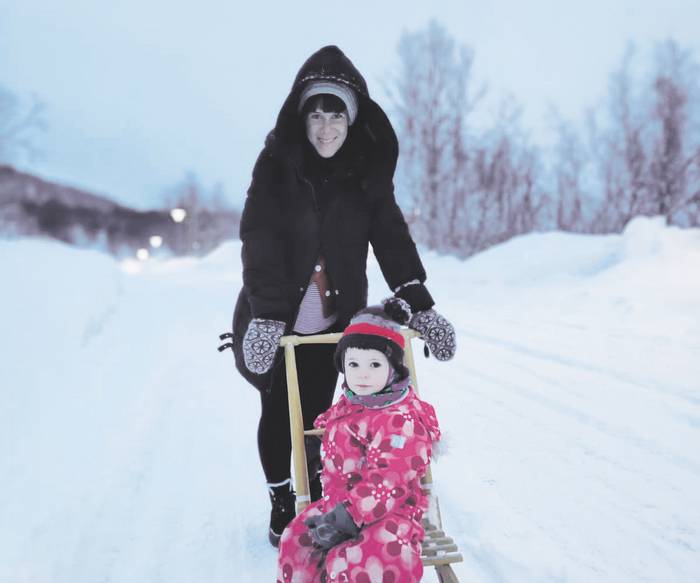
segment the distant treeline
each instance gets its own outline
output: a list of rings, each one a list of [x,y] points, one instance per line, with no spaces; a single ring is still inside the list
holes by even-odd
[[[19,172],[8,166],[0,166],[0,236],[42,236],[85,247],[95,247],[119,257],[134,255],[138,249],[145,248],[151,253],[181,254],[204,254],[219,245],[222,241],[237,237],[239,217],[238,211],[222,208],[210,209],[201,207],[190,189],[190,196],[183,207],[188,214],[182,222],[176,223],[171,216],[171,208],[142,211],[131,209],[113,202],[106,198],[41,180],[31,175]],[[155,248],[150,245],[153,235],[161,238],[162,246]]]

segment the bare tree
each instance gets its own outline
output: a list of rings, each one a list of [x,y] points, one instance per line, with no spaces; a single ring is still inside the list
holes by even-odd
[[[688,51],[681,50],[674,40],[657,46],[655,66],[644,76],[634,76],[631,69],[637,52],[629,46],[620,66],[611,76],[606,108],[592,114],[591,141],[601,186],[601,201],[591,227],[593,232],[619,232],[630,219],[638,215],[664,215],[670,223],[688,226],[698,224],[700,159],[700,132],[698,126],[700,111],[700,92],[698,88],[698,66]]]
[[[39,151],[36,146],[37,133],[45,130],[45,122],[43,116],[45,106],[35,97],[31,98],[28,103],[24,103],[12,92],[0,85],[0,163],[10,163],[16,160],[19,156],[25,155],[32,159],[39,155]]]
[[[446,239],[455,239],[458,219],[467,189],[467,169],[469,154],[465,145],[468,139],[467,119],[479,97],[479,93],[471,91],[473,52],[466,47],[458,47],[443,27],[432,20],[425,30],[403,35],[399,45],[400,70],[396,80],[395,93],[391,90],[398,121],[397,128],[401,145],[400,172],[402,190],[408,195],[410,220],[417,238],[432,248],[439,248]]]
[[[473,77],[474,52],[464,46],[458,46],[443,27],[433,21],[424,30],[403,35],[399,47],[401,65],[392,94],[398,123],[397,128],[401,145],[399,172],[401,191],[406,193],[410,207],[409,220],[418,240],[430,248],[466,255],[536,227],[542,204],[541,191],[537,184],[538,156],[520,128],[521,109],[512,98],[504,99],[493,123],[487,130],[479,129],[472,120],[482,102],[487,93],[484,84],[476,87]]]
[[[584,216],[584,201],[586,197],[582,183],[582,177],[588,158],[588,154],[576,129],[560,117],[557,124],[557,142],[552,153],[552,183],[553,199],[550,203],[554,207],[550,221],[552,226],[560,230],[571,231],[586,231],[588,226]],[[552,115],[559,116],[554,111]]]
[[[649,167],[650,195],[653,212],[667,217],[669,221],[697,225],[699,218],[697,213],[700,184],[697,179],[700,162],[700,134],[698,126],[700,111],[698,78],[700,68],[689,51],[681,49],[675,41],[669,40],[657,47],[655,69],[652,79],[653,88],[651,162]],[[694,206],[695,213],[687,212]]]
[[[521,109],[511,97],[504,99],[493,127],[479,136],[470,170],[471,181],[470,202],[470,213],[462,219],[468,231],[466,252],[471,253],[542,226],[542,212],[546,199],[541,187],[539,153],[530,143],[526,135],[520,128]]]
[[[592,222],[590,230],[594,232],[619,232],[630,219],[638,214],[649,213],[647,172],[648,164],[648,153],[645,147],[645,137],[649,121],[640,105],[640,98],[634,91],[637,85],[630,70],[637,50],[629,44],[618,69],[610,77],[606,107],[590,114],[589,134],[593,154],[598,171],[601,191],[601,202]]]

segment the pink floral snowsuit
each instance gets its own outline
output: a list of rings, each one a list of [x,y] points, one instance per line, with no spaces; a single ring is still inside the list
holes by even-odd
[[[282,583],[407,583],[420,581],[423,571],[420,555],[424,531],[420,523],[428,502],[420,486],[420,478],[424,475],[431,456],[432,442],[440,439],[440,431],[433,407],[418,398],[411,387],[403,399],[384,408],[374,409],[351,403],[345,396],[315,420],[315,426],[326,428],[322,448],[323,464],[322,479],[324,498],[310,505],[289,524],[280,540],[277,582]],[[326,554],[314,546],[304,519],[331,510],[340,502],[346,504],[350,514],[361,530],[359,535],[332,548]]]

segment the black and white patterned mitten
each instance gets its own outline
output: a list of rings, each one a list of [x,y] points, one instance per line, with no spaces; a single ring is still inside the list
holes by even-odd
[[[285,330],[285,323],[281,321],[258,318],[254,318],[249,324],[243,339],[242,347],[246,368],[254,374],[264,374],[271,369],[276,351],[279,346],[279,342]]]
[[[446,319],[431,308],[427,310],[421,311],[413,315],[409,323],[409,327],[419,332],[422,336],[430,350],[438,360],[443,361],[450,360],[455,355],[456,345],[455,331],[452,325]]]

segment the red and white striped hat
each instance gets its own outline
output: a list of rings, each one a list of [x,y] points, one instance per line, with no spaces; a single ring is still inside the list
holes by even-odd
[[[380,305],[367,307],[356,314],[345,329],[336,349],[335,356],[336,367],[340,372],[344,372],[344,354],[347,348],[373,349],[378,350],[386,355],[390,363],[399,374],[399,378],[404,378],[408,375],[408,371],[403,363],[405,343],[405,339],[401,333],[401,325],[410,321],[411,313],[410,307],[404,299],[392,297],[386,300]]]

